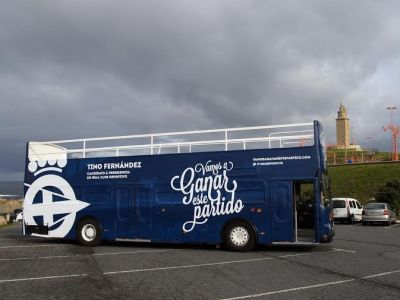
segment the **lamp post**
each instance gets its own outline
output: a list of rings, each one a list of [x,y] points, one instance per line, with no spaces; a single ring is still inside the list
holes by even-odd
[[[400,127],[396,127],[393,123],[393,111],[397,109],[397,107],[393,106],[389,107],[387,107],[387,110],[390,110],[391,116],[391,122],[389,126],[383,128],[384,131],[388,131],[389,130],[391,131],[392,147],[392,161],[396,161],[398,160],[397,143],[397,138],[400,132]]]
[[[350,144],[353,145],[354,145],[353,131],[354,127],[355,126],[351,126],[350,131]]]

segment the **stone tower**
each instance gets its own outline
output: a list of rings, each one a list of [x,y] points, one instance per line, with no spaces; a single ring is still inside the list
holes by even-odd
[[[337,145],[337,149],[346,149],[351,148],[350,143],[350,130],[349,119],[347,116],[347,111],[345,107],[340,103],[338,114],[338,116],[336,120],[336,125]]]

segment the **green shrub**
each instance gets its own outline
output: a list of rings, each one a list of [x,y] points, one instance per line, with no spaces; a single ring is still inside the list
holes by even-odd
[[[392,181],[388,181],[385,185],[381,186],[378,190],[375,197],[376,201],[381,202],[389,203],[396,211],[400,211],[400,181],[398,180],[393,180]]]

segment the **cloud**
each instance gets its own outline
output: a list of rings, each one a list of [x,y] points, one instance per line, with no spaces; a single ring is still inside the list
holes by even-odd
[[[390,118],[385,106],[398,104],[399,88],[395,78],[399,78],[400,44],[399,3],[395,1],[284,1],[97,1],[83,1],[3,1],[0,13],[0,111],[1,129],[0,167],[3,171],[0,179],[22,178],[25,143],[29,140],[45,140],[158,132],[173,130],[200,129],[300,122],[317,119],[323,122],[327,130],[328,143],[335,143],[334,121],[340,100],[344,103],[349,111],[354,134],[358,143],[372,143],[366,137],[373,137],[375,147],[388,150],[388,134],[383,132],[382,128]],[[400,123],[399,111],[394,115]]]

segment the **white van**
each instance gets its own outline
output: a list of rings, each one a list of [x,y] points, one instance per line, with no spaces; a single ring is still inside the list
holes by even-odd
[[[355,199],[351,198],[332,198],[333,206],[333,215],[334,221],[338,222],[342,221],[351,224],[356,221],[362,221],[362,214],[363,208],[361,204]]]

